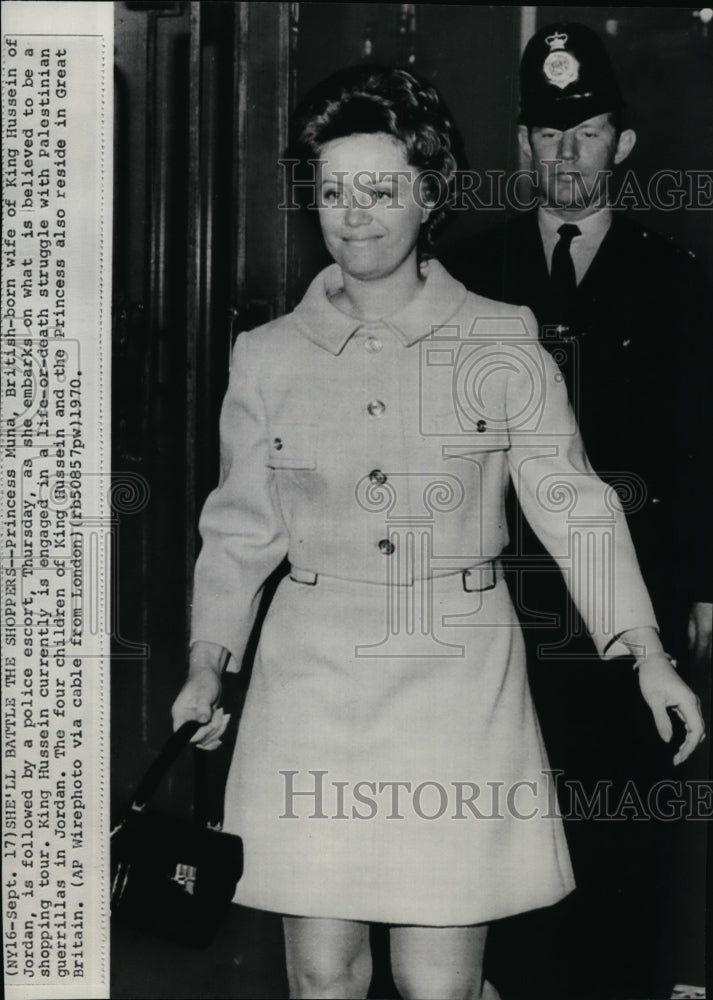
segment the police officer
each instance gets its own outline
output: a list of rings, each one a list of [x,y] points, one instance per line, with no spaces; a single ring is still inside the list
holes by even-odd
[[[664,642],[694,686],[708,683],[711,635],[710,538],[705,467],[708,387],[703,382],[710,367],[711,293],[694,258],[671,241],[612,208],[612,175],[633,149],[637,135],[622,120],[625,103],[604,45],[596,34],[581,24],[553,24],[539,30],[527,45],[521,61],[518,141],[536,176],[538,205],[445,256],[446,267],[472,290],[498,300],[530,306],[539,321],[541,339],[561,364],[590,458],[598,474],[617,488],[624,504],[645,580],[650,588]],[[525,626],[533,687],[552,764],[591,793],[598,780],[611,780],[619,792],[631,777],[642,796],[667,772],[648,719],[638,712],[634,679],[624,663],[595,664],[589,639],[528,526],[517,514],[513,519],[513,545],[545,570],[526,572],[511,581]],[[655,975],[661,934],[670,933],[677,916],[662,911],[661,870],[668,849],[665,825],[651,821],[634,822],[630,819],[599,823],[570,820],[567,826],[579,891],[537,925],[557,932],[560,950],[550,972],[559,979],[563,995],[636,996],[661,988],[667,974]],[[622,712],[606,734],[601,731],[602,709],[616,701]]]

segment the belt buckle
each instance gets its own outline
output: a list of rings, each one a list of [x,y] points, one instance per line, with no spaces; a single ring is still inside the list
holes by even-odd
[[[315,572],[303,570],[295,567],[291,567],[289,576],[292,581],[297,583],[309,586],[316,586],[319,575]]]
[[[495,588],[497,581],[497,577],[494,560],[463,571],[462,576],[463,589],[467,592],[482,592]],[[476,586],[469,586],[469,580],[476,572],[480,574],[480,585]],[[483,584],[483,575],[486,570],[489,570],[488,582]]]

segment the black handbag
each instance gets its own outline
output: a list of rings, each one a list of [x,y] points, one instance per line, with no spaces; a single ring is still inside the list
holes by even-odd
[[[172,735],[137,787],[130,807],[111,835],[111,908],[112,916],[135,927],[189,946],[204,947],[211,942],[231,902],[243,868],[243,851],[240,837],[224,833],[208,824],[184,822],[150,810],[147,806],[161,780],[200,726],[199,722],[189,721]]]

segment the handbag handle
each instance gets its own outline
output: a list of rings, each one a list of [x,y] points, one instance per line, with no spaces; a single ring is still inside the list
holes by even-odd
[[[155,760],[150,766],[137,786],[132,799],[131,810],[141,811],[154,794],[162,779],[193,736],[203,724],[195,720],[188,720],[171,735]]]

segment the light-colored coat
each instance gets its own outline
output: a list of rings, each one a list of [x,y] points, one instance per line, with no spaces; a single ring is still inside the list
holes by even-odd
[[[335,266],[320,274],[294,313],[238,338],[221,424],[221,480],[201,514],[203,546],[196,568],[192,639],[222,644],[240,663],[265,578],[288,554],[295,579],[283,578],[264,622],[226,789],[225,829],[243,836],[246,868],[235,899],[244,905],[300,915],[431,925],[474,924],[554,903],[572,890],[574,883],[561,822],[552,811],[547,758],[527,681],[523,639],[504,579],[492,580],[492,563],[507,541],[504,500],[511,478],[528,518],[563,570],[600,653],[613,656],[618,632],[655,622],[616,495],[595,476],[588,465],[557,365],[540,347],[531,313],[470,295],[435,261],[416,300],[384,322],[361,323],[342,314],[329,301],[342,276]],[[504,810],[479,808],[491,793],[503,795]],[[404,795],[398,819],[390,795],[397,787]],[[437,798],[422,809],[418,797],[425,788]],[[309,793],[319,774],[325,796]],[[474,806],[460,808],[463,789]],[[363,807],[365,788],[375,805]]]

